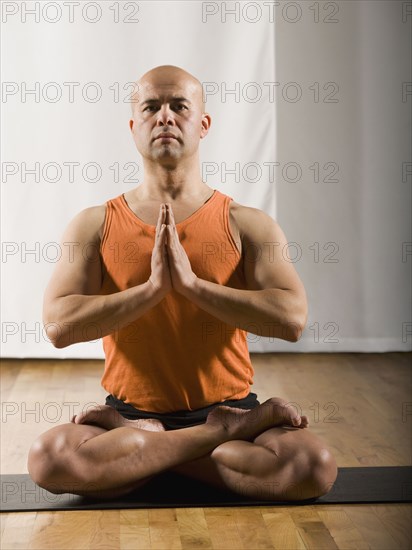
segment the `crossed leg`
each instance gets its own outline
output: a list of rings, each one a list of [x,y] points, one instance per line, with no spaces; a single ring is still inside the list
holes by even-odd
[[[309,430],[286,426],[279,426],[265,431],[251,442],[239,440],[223,443],[206,456],[177,466],[170,469],[185,476],[203,481],[221,489],[228,489],[248,497],[261,500],[301,500],[321,496],[330,491],[337,477],[337,468],[335,460],[323,442]]]
[[[280,398],[272,398],[249,412],[222,406],[216,407],[209,415],[205,424],[179,430],[154,432],[155,426],[136,427],[140,421],[125,421],[115,410],[102,406],[100,417],[94,421],[97,425],[69,423],[52,428],[33,443],[28,458],[28,469],[33,480],[41,486],[56,494],[65,492],[101,498],[120,496],[140,487],[155,475],[165,470],[173,470],[187,476],[200,479],[218,487],[228,489],[252,498],[264,500],[299,500],[320,496],[330,490],[336,478],[337,472],[335,460],[322,442],[308,430],[306,417],[301,417]],[[89,413],[88,422],[93,422]]]

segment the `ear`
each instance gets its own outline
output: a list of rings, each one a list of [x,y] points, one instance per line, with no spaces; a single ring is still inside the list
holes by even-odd
[[[206,136],[208,132],[211,125],[211,116],[207,113],[203,113],[202,117],[201,126],[202,127],[200,137],[202,139]]]
[[[130,130],[133,131],[134,120],[132,119],[130,119],[129,122]]]

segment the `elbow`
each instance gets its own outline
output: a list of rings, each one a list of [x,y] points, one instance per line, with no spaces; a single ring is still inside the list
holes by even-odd
[[[66,347],[67,347],[68,344],[64,344],[59,341],[57,342],[52,342],[52,344],[54,347],[54,348],[58,349],[62,349]]]
[[[69,344],[65,341],[64,336],[62,332],[60,324],[56,322],[44,322],[44,331],[49,341],[55,348],[60,349],[67,347]]]
[[[296,342],[300,340],[305,329],[307,322],[308,315],[307,310],[306,310],[303,315],[299,320],[295,322],[296,331],[295,332],[295,339],[292,341]]]
[[[55,300],[43,305],[43,330],[49,341],[56,349],[61,349],[66,347],[73,343],[75,343],[69,339],[74,335],[72,334],[73,328],[73,324],[62,320],[67,318],[67,312],[62,310],[60,300]]]
[[[286,325],[286,333],[287,335],[286,340],[292,342],[298,342],[301,338],[307,322],[307,311],[304,314],[294,319],[289,321]]]
[[[43,330],[49,341],[55,348],[60,349],[67,347],[71,342],[69,342],[68,334],[69,324],[65,322],[61,322],[60,318],[56,311],[43,311]]]
[[[303,332],[303,328],[299,325],[297,323],[293,323],[293,327],[290,331],[290,338],[287,340],[294,343],[299,341],[301,337]]]
[[[300,339],[302,332],[299,325],[295,322],[290,321],[283,325],[282,335],[282,339],[283,339],[290,342],[296,342]]]
[[[308,317],[308,306],[306,296],[306,294],[297,293],[292,293],[293,298],[285,312],[284,335],[284,339],[291,342],[298,342],[302,336],[304,330],[306,326]]]
[[[293,338],[292,342],[298,342],[301,338],[306,326],[308,318],[308,306],[307,299],[305,294],[303,298],[301,298],[298,309],[293,320],[293,331],[292,329]]]
[[[58,339],[54,341],[51,341],[52,345],[57,349],[62,349],[69,346],[70,344],[62,339]]]

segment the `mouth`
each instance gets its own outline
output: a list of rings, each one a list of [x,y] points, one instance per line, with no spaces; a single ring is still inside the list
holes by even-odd
[[[155,141],[160,139],[161,140],[177,140],[177,139],[174,135],[170,134],[162,134],[155,138]]]

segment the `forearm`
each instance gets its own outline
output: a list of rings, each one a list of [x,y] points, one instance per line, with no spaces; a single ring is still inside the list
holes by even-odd
[[[114,332],[134,321],[159,302],[163,297],[154,291],[153,287],[149,281],[143,284],[109,295],[71,295],[55,299],[53,304],[44,315],[44,321],[46,333],[55,347],[62,348],[75,343],[95,340]]]
[[[235,289],[197,278],[191,286],[184,293],[185,297],[209,313],[227,324],[238,327],[248,332],[266,337],[278,338],[290,341],[297,341],[300,337],[306,321],[306,307],[293,291],[278,289],[250,290]]]

